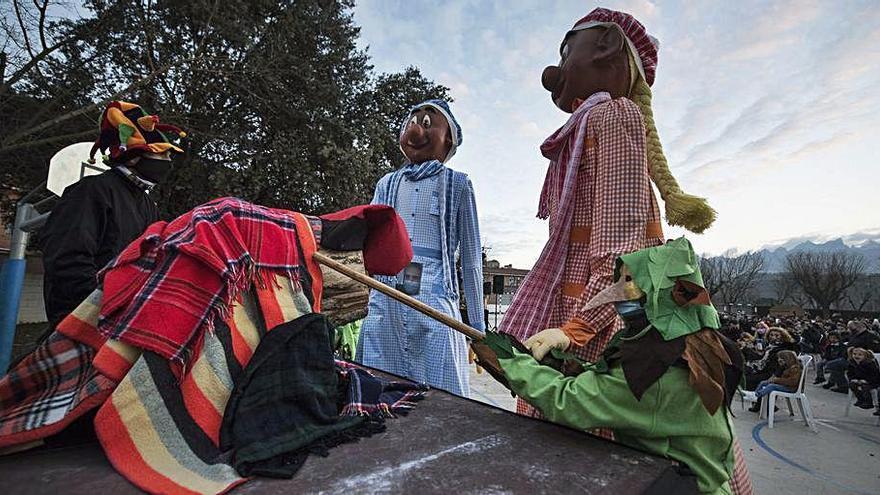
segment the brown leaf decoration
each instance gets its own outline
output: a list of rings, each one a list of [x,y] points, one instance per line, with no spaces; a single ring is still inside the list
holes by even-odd
[[[710,297],[706,289],[695,283],[680,278],[675,281],[671,294],[674,301],[678,306],[693,305],[707,305],[711,304]]]
[[[713,330],[705,329],[685,337],[685,350],[683,356],[688,363],[689,371],[689,384],[693,387],[700,397],[701,401],[708,412],[713,415],[720,407],[724,400],[724,361],[730,362],[719,340],[713,334]],[[709,332],[710,336],[701,335]]]

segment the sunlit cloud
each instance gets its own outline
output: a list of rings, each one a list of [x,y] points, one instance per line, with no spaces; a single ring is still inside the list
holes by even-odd
[[[880,11],[873,2],[825,2],[801,0],[778,2],[693,2],[673,3],[634,0],[605,2],[601,5],[633,13],[661,43],[657,77],[653,88],[656,121],[672,170],[685,190],[708,197],[720,218],[705,235],[689,235],[701,251],[720,253],[732,248],[754,249],[779,239],[823,235],[854,236],[879,231],[880,194],[875,193],[880,174],[875,142],[880,118]],[[547,224],[534,218],[547,161],[537,151],[542,141],[564,122],[567,115],[554,108],[539,79],[544,67],[558,62],[558,46],[566,30],[594,6],[581,0],[533,2],[471,0],[446,2],[370,0],[357,3],[354,21],[362,26],[361,42],[380,71],[397,71],[411,64],[419,67],[426,76],[451,88],[455,111],[464,128],[465,142],[450,165],[469,174],[475,186],[483,236],[499,261],[527,267],[535,261],[547,237]],[[683,233],[677,229],[668,229],[667,236]]]

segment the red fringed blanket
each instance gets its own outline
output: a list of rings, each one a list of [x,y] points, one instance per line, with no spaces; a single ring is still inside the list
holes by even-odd
[[[241,292],[255,283],[263,287],[276,274],[298,282],[304,253],[296,232],[309,228],[303,217],[290,211],[269,209],[233,198],[220,198],[196,208],[172,221],[152,224],[142,236],[127,247],[110,266],[101,272],[105,297],[102,304],[98,329],[104,336],[156,353],[181,365],[197,350],[199,329],[211,329],[215,318],[226,316],[229,306]],[[314,301],[316,311],[320,311],[320,301]]]

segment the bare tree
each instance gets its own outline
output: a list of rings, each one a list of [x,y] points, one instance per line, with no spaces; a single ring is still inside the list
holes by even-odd
[[[735,304],[743,300],[755,285],[758,275],[764,269],[764,259],[761,253],[751,252],[729,258],[722,256],[711,258],[705,256],[701,258],[700,264],[704,285],[711,296],[718,295],[725,304]]]
[[[775,304],[783,304],[792,300],[794,294],[799,288],[797,281],[787,272],[785,273],[781,273],[774,277],[773,283],[775,294]]]
[[[775,304],[783,304],[788,302],[803,308],[813,305],[811,299],[802,291],[795,278],[788,272],[777,273],[773,280],[773,284],[775,291]]]
[[[53,4],[57,5],[62,3],[45,0],[34,0],[31,6],[20,0],[12,0],[11,8],[0,10],[0,27],[4,35],[4,50],[0,59],[0,97],[4,97],[19,82],[31,75],[29,82],[51,98],[26,122],[19,122],[15,132],[5,133],[0,140],[0,153],[17,152],[47,144],[74,142],[93,135],[94,129],[82,130],[71,133],[45,133],[70,120],[87,117],[92,122],[107,103],[130,95],[150,84],[175,66],[202,60],[207,34],[203,35],[191,57],[172,61],[157,68],[150,59],[149,71],[111,94],[100,94],[101,99],[61,113],[53,104],[53,100],[58,100],[58,94],[53,94],[48,88],[53,85],[44,78],[42,71],[48,68],[63,66],[67,61],[59,52],[85,39],[104,28],[107,24],[116,21],[113,14],[119,9],[126,8],[125,2],[120,2],[98,17],[84,21],[74,28],[62,29],[64,22],[48,22],[47,13]],[[209,33],[211,22],[219,7],[219,2],[215,0],[205,33]],[[53,41],[54,31],[64,32],[57,41]],[[151,8],[152,1],[145,8]],[[62,94],[67,92],[61,87]]]
[[[704,286],[711,298],[714,298],[722,286],[721,275],[721,266],[724,258],[720,256],[716,257],[710,257],[704,254],[700,258],[700,269]]]
[[[764,268],[764,259],[762,254],[755,252],[751,252],[727,259],[723,266],[722,275],[728,281],[720,290],[723,300],[727,303],[735,304],[741,302],[753,288],[757,279],[758,275]]]
[[[856,311],[860,312],[869,307],[873,300],[880,299],[880,275],[866,275],[860,276],[856,282],[846,292],[844,298],[851,308]]]
[[[824,316],[828,316],[831,306],[840,302],[849,288],[853,286],[865,270],[865,259],[859,254],[842,251],[833,252],[800,252],[787,254],[786,265],[788,273],[796,280],[799,286],[814,302],[817,308],[822,310]]]

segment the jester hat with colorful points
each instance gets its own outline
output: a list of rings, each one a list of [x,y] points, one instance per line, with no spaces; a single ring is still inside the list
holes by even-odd
[[[171,139],[184,138],[187,134],[174,125],[160,123],[158,115],[150,115],[137,104],[120,101],[112,101],[103,112],[99,122],[100,134],[91,150],[90,161],[94,162],[94,155],[100,150],[102,154],[110,152],[105,157],[105,162],[112,164],[123,163],[128,159],[145,152],[159,154],[168,151],[182,153],[183,150],[171,142]]]

